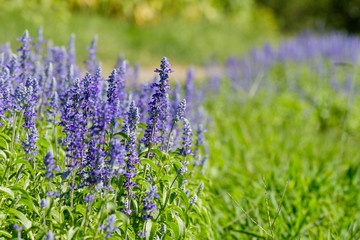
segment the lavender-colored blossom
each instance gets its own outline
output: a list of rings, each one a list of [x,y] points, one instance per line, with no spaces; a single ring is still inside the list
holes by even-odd
[[[54,239],[54,235],[52,231],[50,229],[46,234],[44,238],[46,240],[53,240]]]
[[[49,179],[56,177],[54,172],[59,172],[60,170],[60,169],[55,163],[52,152],[50,151],[48,151],[44,159],[45,170],[46,170],[45,176]]]
[[[25,140],[22,142],[22,146],[24,150],[25,154],[33,155],[37,155],[37,151],[38,147],[36,144],[39,138],[39,135],[36,126],[33,126],[29,128],[28,132],[25,136]],[[31,159],[29,158],[31,157],[27,157],[27,160]]]
[[[89,143],[88,146],[88,151],[87,151],[85,160],[82,164],[82,169],[79,174],[84,178],[84,184],[87,185],[94,185],[105,180],[106,178],[105,162],[104,157],[105,159],[105,154],[103,150],[102,151],[102,146],[98,144],[95,138],[92,138]]]
[[[42,198],[44,199],[41,199],[40,203],[40,207],[43,209],[46,209],[47,207],[47,203],[46,199]]]
[[[111,214],[106,220],[106,225],[101,224],[100,227],[102,229],[106,231],[106,234],[102,236],[104,236],[106,238],[111,238],[114,231],[118,231],[119,230],[118,227],[115,226],[116,219],[116,215],[115,214]]]
[[[196,90],[195,83],[194,85],[195,77],[195,69],[192,67],[191,66],[188,70],[187,75],[185,86],[185,98],[188,104],[187,109],[187,111],[190,117],[193,111],[194,111],[193,106],[193,100],[195,96]]]
[[[184,119],[185,112],[186,108],[186,101],[184,98],[179,104],[177,107],[176,113],[174,118],[173,121],[176,122],[182,119]]]
[[[74,66],[76,62],[75,47],[75,36],[76,35],[72,34],[69,41],[68,46],[67,61],[67,65],[70,66]]]
[[[145,238],[147,233],[145,232],[147,231],[141,231],[140,233],[139,231],[137,235],[142,239]]]
[[[30,72],[33,68],[33,66],[31,63],[31,43],[32,39],[29,35],[29,32],[26,30],[23,35],[22,37],[17,38],[17,40],[21,42],[21,46],[17,51],[19,52],[20,56],[20,60],[21,74],[20,78],[24,80],[28,77],[29,77]]]
[[[168,83],[169,73],[174,72],[170,68],[171,65],[166,57],[163,57],[161,62],[160,69],[157,69],[154,71],[159,73],[160,79],[158,83],[153,83],[151,87],[156,88],[155,92],[152,96],[152,100],[149,103],[149,108],[148,112],[149,114],[149,118],[147,122],[147,128],[144,137],[141,141],[148,147],[154,146],[159,143],[161,139],[158,135],[158,133],[162,127],[166,122],[168,118],[168,95],[167,91],[170,89],[170,85]]]
[[[149,191],[145,192],[146,196],[144,197],[143,201],[142,218],[143,216],[144,220],[148,220],[153,218],[153,216],[151,214],[155,213],[153,212],[158,209],[155,203],[154,204],[154,199],[159,199],[159,196],[157,192],[157,185],[150,187]]]
[[[46,42],[43,36],[43,31],[42,27],[39,27],[37,31],[37,33],[36,42],[34,43],[35,47],[36,57],[37,60],[41,59],[42,47],[42,45]]]
[[[98,66],[98,64],[96,54],[97,49],[98,49],[97,45],[98,37],[96,36],[94,36],[93,41],[92,39],[91,45],[87,47],[88,53],[88,60],[85,61],[86,67],[89,73],[90,72],[91,74],[95,74],[96,70]]]
[[[134,102],[132,102],[129,109],[128,114],[127,123],[125,124],[125,128],[128,134],[128,139],[125,145],[127,153],[127,158],[125,170],[124,174],[126,178],[124,182],[124,186],[127,192],[127,196],[130,198],[134,197],[131,191],[132,188],[137,186],[133,179],[136,175],[136,169],[135,165],[139,163],[137,148],[136,137],[136,129],[139,122],[139,112]],[[124,210],[128,212],[128,208]]]
[[[195,193],[191,199],[190,199],[189,203],[191,206],[195,205],[198,199],[198,197]]]
[[[84,197],[84,201],[87,203],[91,203],[94,202],[95,198],[94,195],[90,194],[89,194]]]
[[[180,155],[184,156],[185,157],[189,155],[193,155],[193,150],[192,152],[191,148],[193,144],[192,142],[193,140],[193,135],[191,126],[189,121],[185,118],[184,121],[183,132],[182,143],[182,147],[178,149]]]

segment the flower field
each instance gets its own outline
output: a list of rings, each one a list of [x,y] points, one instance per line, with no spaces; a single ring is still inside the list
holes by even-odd
[[[110,73],[104,74],[97,53],[99,47],[95,36],[87,48],[87,59],[77,59],[74,35],[70,36],[66,47],[52,45],[51,41],[44,38],[41,27],[35,35],[26,31],[18,39],[20,48],[12,49],[7,43],[1,46],[0,67],[0,239],[288,239],[360,239],[360,197],[359,190],[360,175],[358,147],[360,140],[360,122],[358,70],[360,43],[358,38],[341,34],[318,35],[308,32],[280,42],[277,46],[267,44],[242,56],[229,56],[224,64],[212,59],[203,64],[207,77],[198,78],[194,69],[190,67],[186,79],[174,80],[171,74],[177,70],[171,59],[164,57],[154,64],[154,73],[149,71],[146,83],[139,79],[141,65],[130,63],[120,56]]]

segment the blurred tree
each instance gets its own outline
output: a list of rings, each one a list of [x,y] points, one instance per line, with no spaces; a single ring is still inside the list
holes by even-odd
[[[360,0],[319,0],[315,1],[311,0],[293,0],[289,1],[277,0],[256,0],[260,6],[270,8],[273,12],[280,26],[283,30],[292,32],[307,28],[324,28],[328,30],[336,29],[341,30],[345,30],[351,33],[360,32]]]

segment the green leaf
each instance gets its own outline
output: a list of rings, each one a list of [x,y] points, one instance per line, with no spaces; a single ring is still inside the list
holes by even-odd
[[[0,158],[3,157],[3,159],[7,159],[7,156],[4,151],[0,150]]]
[[[179,239],[179,229],[177,224],[170,222],[166,222],[167,226],[168,224],[169,229],[172,233],[174,238],[172,239]]]
[[[126,133],[120,132],[118,132],[113,135],[115,136],[119,136],[123,137],[127,142],[129,139],[128,135],[124,134]]]
[[[33,211],[38,215],[40,216],[40,214],[34,203],[34,202],[29,199],[25,198],[21,198],[18,202],[23,204]]]
[[[178,189],[179,196],[180,196],[184,203],[187,210],[189,207],[189,200],[186,194],[180,189]]]
[[[35,178],[35,174],[33,168],[30,163],[23,158],[19,158],[21,159],[17,159],[15,163],[16,164],[24,164],[26,166],[33,178]]]
[[[8,213],[15,216],[19,218],[26,228],[28,229],[30,228],[32,224],[23,213],[15,209],[11,208],[8,211]]]
[[[64,213],[66,210],[69,214],[71,218],[71,219],[73,223],[74,219],[72,212],[72,208],[68,206],[63,206],[62,205],[61,210],[64,217]],[[64,219],[63,216],[62,219]]]
[[[140,128],[146,129],[147,128],[147,124],[144,123],[140,123],[136,125]]]
[[[141,158],[141,163],[145,164],[149,164],[152,168],[156,170],[157,169],[160,167],[156,165],[155,162],[149,159],[143,158],[142,160]]]
[[[67,239],[70,240],[72,239],[79,229],[79,227],[71,227],[69,231],[68,230],[68,234]]]
[[[146,240],[152,239],[154,238],[150,238],[151,233],[152,232],[148,230],[151,229],[152,229],[152,223],[153,225],[152,221],[146,221],[146,227],[145,225],[146,229]]]
[[[0,191],[6,193],[12,197],[13,199],[14,197],[15,196],[13,191],[11,189],[4,187],[0,187]]]
[[[2,132],[0,132],[0,137],[1,137],[7,141],[7,142],[11,142],[11,137],[10,137]]]
[[[150,152],[155,154],[159,157],[162,157],[164,155],[162,151],[158,149],[151,149]]]
[[[12,237],[12,235],[6,231],[4,230],[0,230],[0,236],[4,236],[10,238]]]
[[[180,238],[184,238],[185,236],[185,226],[182,220],[179,216],[175,216],[175,220],[176,220],[179,231]]]
[[[155,222],[153,222],[151,228],[150,233],[151,234],[147,235],[147,239],[154,239],[157,231],[157,225],[159,225]],[[148,227],[147,229],[149,229]]]

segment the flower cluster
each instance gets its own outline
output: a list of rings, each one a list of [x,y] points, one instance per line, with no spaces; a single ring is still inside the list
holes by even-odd
[[[4,187],[9,181],[17,186],[22,179],[21,171],[29,171],[26,177],[31,176],[35,179],[43,179],[45,183],[38,198],[39,202],[28,207],[41,209],[44,224],[40,237],[46,239],[62,239],[64,231],[54,224],[53,217],[62,222],[67,228],[69,219],[62,219],[70,214],[75,222],[83,222],[76,233],[78,238],[87,238],[92,234],[94,239],[105,238],[134,236],[143,238],[149,236],[151,230],[146,228],[153,222],[158,222],[154,237],[163,237],[167,234],[175,237],[171,231],[165,231],[164,216],[175,223],[175,212],[170,216],[166,210],[183,208],[184,214],[189,201],[178,195],[181,189],[195,192],[187,182],[195,179],[179,177],[188,172],[192,158],[187,157],[200,151],[203,143],[202,131],[197,132],[196,147],[192,145],[193,138],[190,123],[185,117],[192,118],[186,111],[190,92],[188,88],[185,98],[181,84],[177,83],[173,92],[170,88],[169,74],[173,72],[168,59],[163,57],[159,68],[154,69],[157,76],[152,83],[138,84],[139,65],[131,66],[122,56],[108,78],[103,77],[101,65],[96,56],[97,46],[96,36],[88,48],[88,56],[85,62],[87,72],[81,73],[82,67],[77,65],[75,51],[75,36],[71,36],[68,47],[55,46],[43,36],[40,28],[33,43],[27,30],[19,40],[21,44],[17,54],[13,54],[9,45],[2,46],[0,57],[0,125],[6,124],[2,128],[11,139],[8,154],[19,151],[18,157],[33,161],[23,163],[9,179],[2,179]],[[122,223],[116,227],[116,214],[128,219],[127,225]],[[8,160],[4,175],[8,176],[8,171],[14,171],[14,163]],[[184,119],[182,143],[180,142],[181,128],[178,123]],[[31,228],[26,233],[29,237],[38,230]],[[15,226],[15,230],[21,235],[22,226]],[[179,181],[178,188],[173,187],[177,179]],[[21,143],[22,148],[18,149],[16,143]],[[159,198],[166,198],[165,205]],[[55,216],[52,212],[64,212]],[[73,210],[82,214],[72,214]]]

